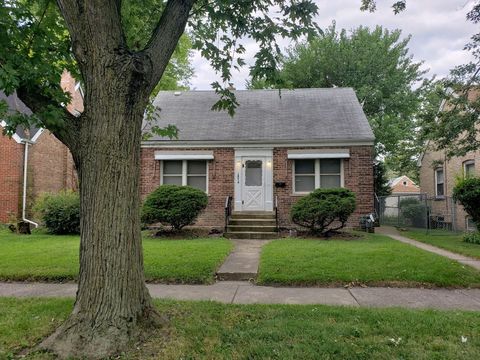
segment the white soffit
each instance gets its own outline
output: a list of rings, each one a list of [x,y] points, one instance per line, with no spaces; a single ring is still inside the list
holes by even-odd
[[[214,159],[213,151],[155,151],[155,160],[210,160]]]
[[[308,159],[327,158],[325,159],[332,158],[350,158],[350,154],[349,149],[326,149],[322,150],[316,149],[305,149],[303,150],[288,150],[288,159]]]

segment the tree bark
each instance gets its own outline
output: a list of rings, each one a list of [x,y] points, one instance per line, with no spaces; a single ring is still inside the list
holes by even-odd
[[[141,127],[144,113],[151,91],[160,79],[180,37],[184,31],[189,12],[195,0],[169,0],[148,45],[142,52],[134,53],[127,48],[121,24],[121,0],[56,0],[72,37],[72,47],[85,84],[84,111],[80,118],[66,117],[66,125],[59,136],[70,149],[78,171],[80,192],[80,230],[81,234],[79,286],[73,311],[68,319],[48,338],[41,343],[42,348],[53,351],[61,358],[79,358],[98,359],[111,356],[128,349],[151,329],[165,322],[156,311],[145,284],[140,227],[140,159]]]
[[[104,75],[105,86],[95,88],[85,97],[90,105],[82,116],[82,125],[78,140],[81,145],[72,152],[79,174],[81,213],[81,233],[79,286],[73,312],[64,324],[51,336],[43,342],[42,347],[53,351],[61,358],[102,358],[122,351],[150,327],[158,325],[160,318],[153,306],[147,289],[144,283],[143,262],[140,227],[140,196],[139,192],[141,124],[148,95],[140,89],[132,95],[130,79]]]

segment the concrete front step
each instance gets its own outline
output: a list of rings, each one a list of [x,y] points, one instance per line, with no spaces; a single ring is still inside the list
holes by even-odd
[[[229,225],[233,225],[252,226],[273,226],[277,225],[275,219],[232,219],[229,221]]]
[[[276,230],[276,226],[274,225],[263,226],[265,225],[252,224],[254,225],[228,225],[227,230],[227,231],[232,232],[275,232]]]
[[[273,239],[278,238],[278,233],[274,232],[263,232],[243,231],[229,231],[225,233],[224,232],[224,236],[228,238],[237,239],[269,239]]]
[[[271,213],[265,213],[247,212],[237,213],[239,212],[235,212],[231,214],[231,219],[239,220],[242,219],[275,219],[275,214]]]

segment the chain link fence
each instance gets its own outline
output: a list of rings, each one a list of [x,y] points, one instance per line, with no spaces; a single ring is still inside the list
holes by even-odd
[[[380,225],[398,226],[403,228],[422,229],[433,234],[447,234],[453,232],[458,232],[456,214],[456,206],[454,200],[450,197],[444,197],[440,199],[429,197],[425,194],[411,194],[407,195],[392,195],[378,198],[379,217]]]

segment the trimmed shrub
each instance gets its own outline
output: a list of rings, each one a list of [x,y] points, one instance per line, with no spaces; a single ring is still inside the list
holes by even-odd
[[[476,231],[478,232],[474,232],[466,233],[463,237],[463,241],[468,243],[479,244],[480,246],[480,232]]]
[[[296,224],[307,228],[313,233],[324,235],[331,231],[339,230],[344,227],[350,215],[354,212],[356,205],[355,193],[349,190],[344,188],[320,189],[315,190],[308,195],[297,201],[291,208],[291,219]]]
[[[416,198],[414,197],[408,197],[400,200],[399,207],[401,213],[406,220],[409,220],[410,224],[415,227],[426,227],[427,212],[426,205]]]
[[[175,230],[179,230],[188,225],[193,224],[201,211],[207,206],[208,198],[204,191],[188,186],[168,185],[163,185],[159,187],[146,198],[142,208],[142,222],[145,224],[151,224],[159,222],[163,224],[168,224]]]
[[[80,234],[80,202],[78,192],[68,191],[55,194],[51,193],[45,193],[39,196],[34,207],[34,211],[38,213],[42,221],[49,233],[56,234]]]
[[[453,198],[461,204],[464,208],[467,214],[471,216],[473,221],[477,227],[477,229],[480,229],[480,177],[468,177],[470,178],[461,179],[457,180],[456,184],[453,190]]]

